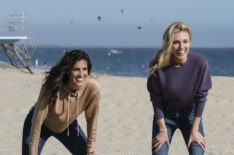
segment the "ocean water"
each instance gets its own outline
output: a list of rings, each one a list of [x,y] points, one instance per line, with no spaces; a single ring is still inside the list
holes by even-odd
[[[124,76],[132,76],[147,77],[148,75],[147,69],[147,65],[149,61],[154,56],[157,49],[155,48],[37,48],[31,59],[31,68],[36,69],[48,70],[51,66],[55,65],[58,61],[64,54],[65,51],[69,51],[73,49],[81,49],[85,51],[90,57],[93,65],[92,72],[115,75]],[[207,58],[210,66],[211,75],[218,76],[234,76],[234,48],[192,48],[191,51],[196,52],[201,54]],[[9,62],[4,52],[1,49],[0,54],[0,61],[4,62],[9,63]],[[48,68],[44,67],[44,61],[48,62]],[[35,66],[35,62],[36,58],[38,61],[38,66]]]

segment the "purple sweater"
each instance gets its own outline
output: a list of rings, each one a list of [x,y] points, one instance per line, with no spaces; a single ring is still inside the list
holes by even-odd
[[[158,69],[152,74],[148,77],[147,86],[153,106],[154,112],[157,119],[160,119],[164,117],[163,109],[165,105],[170,105],[179,107],[183,107],[190,106],[195,103],[195,116],[201,117],[204,109],[205,104],[207,99],[208,91],[212,86],[208,62],[204,57],[196,53],[189,52],[187,60],[185,64],[180,67],[176,67],[172,64]]]

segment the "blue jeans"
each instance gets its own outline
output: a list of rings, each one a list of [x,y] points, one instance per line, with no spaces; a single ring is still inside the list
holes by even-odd
[[[69,126],[69,137],[67,134],[67,129],[66,129],[61,133],[55,133],[49,129],[43,124],[41,128],[41,132],[39,140],[38,149],[38,155],[40,154],[46,141],[49,137],[53,136],[57,139],[74,155],[86,155],[86,144],[87,140],[85,135],[81,129],[80,126],[78,127],[77,122],[77,120],[74,120]],[[29,147],[31,124],[34,109],[33,108],[28,114],[25,120],[23,129],[22,144],[22,155],[28,155],[29,153]],[[78,133],[79,131],[79,136],[78,137]]]
[[[195,106],[180,108],[182,107],[178,107],[166,106],[164,109],[164,117],[165,123],[167,130],[169,141],[171,144],[172,137],[176,129],[179,128],[182,133],[184,140],[187,146],[190,135],[190,130],[191,130],[194,118],[194,108]],[[203,149],[196,143],[194,142],[192,142],[189,149],[188,150],[190,155],[203,155],[204,153]],[[152,155],[167,155],[169,150],[167,143],[165,142],[157,152],[154,152],[153,148],[152,150]],[[153,123],[153,129],[152,138],[155,138],[159,131],[156,118],[154,118]],[[202,123],[202,118],[199,125],[199,132],[204,136],[203,126]]]

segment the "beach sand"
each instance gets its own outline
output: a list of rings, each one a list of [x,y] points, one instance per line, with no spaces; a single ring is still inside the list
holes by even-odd
[[[134,77],[122,77],[98,74],[92,74],[97,80],[101,87],[101,94],[100,111],[97,136],[96,153],[99,155],[151,155],[151,140],[153,113],[152,107],[146,87],[146,78]],[[25,118],[32,105],[36,102],[44,74],[42,71],[35,71],[34,75],[29,74],[10,67],[0,67],[0,100],[0,138],[0,155],[16,155],[21,154],[21,147],[23,124]],[[210,155],[233,154],[234,150],[234,88],[234,77],[212,77],[213,87],[209,93],[208,99],[203,116],[203,122],[207,143],[206,155]],[[48,155],[65,155],[70,154],[66,148],[62,144],[52,137],[46,143],[42,153]],[[180,131],[178,129],[173,138],[169,153],[171,155],[187,155],[188,153]],[[83,130],[86,131],[86,125],[84,113],[78,119]]]

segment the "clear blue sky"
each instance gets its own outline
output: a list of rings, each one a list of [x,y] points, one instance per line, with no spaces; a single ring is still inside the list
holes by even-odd
[[[1,0],[0,10],[0,14],[8,14],[25,12],[27,19],[28,34],[33,37],[37,45],[49,45],[72,46],[151,46],[155,47],[161,45],[160,41],[165,30],[170,23],[177,21],[184,21],[189,25],[192,31],[192,47],[234,47],[234,0],[147,0]],[[101,22],[96,18],[101,15]],[[121,14],[121,9],[125,10]],[[141,25],[141,29],[136,28]]]

